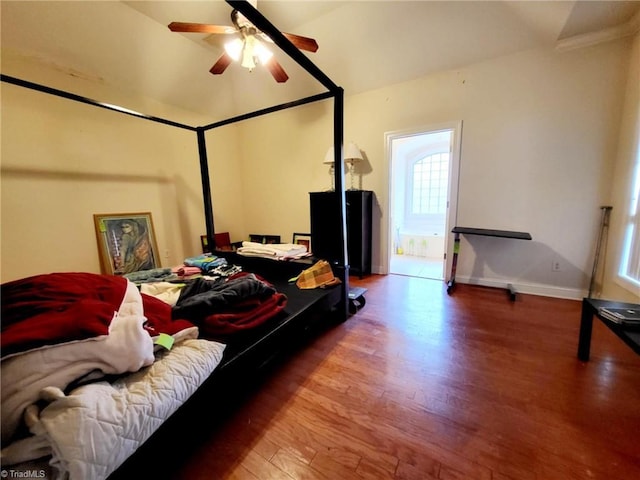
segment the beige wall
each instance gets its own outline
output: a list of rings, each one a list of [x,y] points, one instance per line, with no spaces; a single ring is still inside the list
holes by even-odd
[[[241,144],[243,163],[242,173],[245,206],[244,215],[246,227],[242,232],[245,239],[250,233],[280,235],[283,242],[291,242],[293,232],[310,233],[309,192],[327,190],[332,186],[328,166],[322,163],[326,152],[333,141],[333,100],[326,100],[314,104],[302,106],[244,122],[241,127]]]
[[[243,178],[243,167],[239,127],[235,125],[230,125],[207,131],[205,135],[211,186],[212,207],[214,214],[214,227],[216,232],[230,232],[231,241],[239,241],[244,239],[246,209],[245,192],[246,188]],[[202,205],[202,195],[200,173],[194,181],[194,188],[198,187],[197,199]],[[200,217],[197,222],[202,225],[200,235],[206,234],[203,209],[195,215]],[[190,255],[189,249],[181,253],[186,257]],[[192,214],[194,209],[188,209]]]
[[[375,191],[377,204],[374,216],[374,270],[384,272],[388,243],[388,164],[385,156],[384,133],[461,120],[463,125],[458,212],[458,225],[531,232],[532,242],[477,237],[463,240],[456,279],[495,286],[512,282],[520,291],[580,299],[588,288],[601,206],[609,201],[631,42],[624,40],[560,54],[552,49],[538,49],[503,57],[455,71],[443,72],[393,86],[345,98],[345,140],[354,140],[366,154],[369,172],[362,179],[362,188]],[[244,174],[246,201],[255,210],[246,212],[247,226],[285,234],[308,219],[306,191],[329,186],[322,160],[330,141],[330,108],[318,105],[305,107],[305,113],[284,111],[276,121],[270,117],[252,125],[242,126],[244,136],[258,135],[262,141],[251,144],[251,155],[243,155],[249,168]],[[552,272],[552,262],[560,261],[562,271]],[[262,200],[265,191],[269,192],[267,203]],[[300,161],[307,173],[301,173]],[[290,184],[284,184],[288,172]]]
[[[151,212],[162,266],[173,266],[181,263],[186,256],[198,253],[200,246],[199,236],[205,233],[199,163],[196,133],[37,92],[2,82],[1,168],[1,280],[6,281],[29,275],[57,271],[77,271],[100,272],[100,267],[93,218],[94,213]],[[11,64],[11,56],[3,56],[3,70],[19,78],[44,78],[43,83],[90,98],[95,98],[144,112],[153,111],[156,116],[171,119],[178,116],[189,118],[197,125],[201,118],[145,99],[130,98],[106,88],[22,61]],[[213,203],[241,224],[241,205],[224,197],[227,189],[238,191],[239,176],[230,158],[237,158],[235,128],[229,127],[207,142],[216,150],[216,157],[210,159],[212,172],[224,172],[225,181],[213,177]],[[219,227],[226,228],[229,222],[222,216]]]
[[[632,44],[630,39],[563,53],[545,49],[532,50],[365,93],[345,97],[345,139],[357,142],[369,160],[368,171],[362,178],[362,188],[376,191],[373,269],[384,272],[387,249],[388,167],[384,145],[384,133],[452,121],[463,121],[458,225],[530,231],[533,242],[481,238],[463,241],[457,279],[488,284],[513,282],[520,291],[578,298],[588,289],[601,205],[610,202],[615,165],[617,178],[626,178],[617,151],[623,107],[628,108],[629,62]],[[152,210],[162,253],[169,249],[167,264],[173,264],[198,249],[198,236],[204,232],[195,134],[87,107],[2,84],[2,280],[55,269],[96,271],[98,265],[91,215],[95,212]],[[308,192],[328,189],[331,181],[322,159],[332,141],[333,101],[326,100],[207,132],[216,231],[230,231],[232,240],[242,240],[250,233],[278,234],[288,242],[292,233],[309,231]],[[552,262],[561,261],[561,272],[551,272]],[[47,248],[42,249],[42,231],[47,233]],[[618,239],[618,232],[610,232],[610,245]]]

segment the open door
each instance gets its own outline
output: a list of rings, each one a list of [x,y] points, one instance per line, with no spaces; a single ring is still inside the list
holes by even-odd
[[[457,191],[459,170],[461,122],[424,127],[410,130],[385,134],[387,157],[389,168],[389,208],[387,273],[398,274],[444,280],[449,269],[452,255],[449,251],[449,233],[455,224],[457,207]]]

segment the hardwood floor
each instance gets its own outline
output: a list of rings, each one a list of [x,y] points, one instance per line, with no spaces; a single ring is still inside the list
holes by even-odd
[[[163,460],[167,478],[194,479],[493,479],[497,480],[640,479],[640,358],[596,320],[594,328],[590,363],[580,363],[576,357],[581,302],[520,294],[513,303],[503,291],[459,284],[450,297],[443,282],[393,275],[362,278],[352,278],[352,285],[368,287],[366,306],[345,323],[332,328],[276,368],[259,386],[237,401],[225,414],[226,418],[209,431],[183,461]]]

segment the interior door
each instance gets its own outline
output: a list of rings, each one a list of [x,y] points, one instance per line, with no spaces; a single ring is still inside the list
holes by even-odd
[[[395,273],[442,280],[446,278],[452,255],[451,229],[455,224],[457,208],[457,192],[460,151],[461,122],[451,122],[446,124],[436,125],[385,134],[386,153],[389,170],[389,209],[387,235],[387,273]]]

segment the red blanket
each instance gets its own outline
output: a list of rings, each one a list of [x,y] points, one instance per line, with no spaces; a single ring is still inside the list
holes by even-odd
[[[208,315],[199,324],[199,330],[205,338],[219,339],[221,335],[227,335],[251,329],[263,324],[263,323],[279,314],[285,307],[287,303],[287,298],[284,294],[276,293],[265,299],[253,298],[247,299],[234,305],[233,309]]]
[[[2,323],[0,339],[3,357],[35,348],[108,335],[111,322],[122,305],[124,295],[127,288],[128,280],[122,277],[84,273],[53,273],[30,277],[0,285]],[[171,320],[171,307],[158,299],[143,294],[144,316],[148,319],[144,326],[152,337],[160,333],[174,334],[194,325],[187,320]]]

